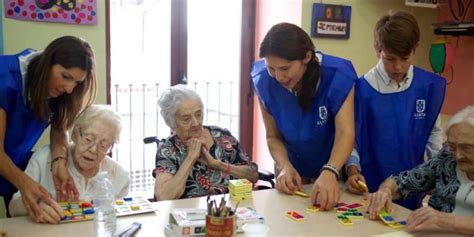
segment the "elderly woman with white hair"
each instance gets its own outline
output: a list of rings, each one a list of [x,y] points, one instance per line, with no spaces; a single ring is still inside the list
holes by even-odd
[[[113,186],[112,193],[117,198],[122,198],[128,194],[129,184],[129,174],[117,162],[113,160],[107,155],[110,151],[114,144],[118,143],[121,130],[121,116],[107,106],[101,105],[92,105],[82,112],[73,126],[71,137],[72,141],[69,145],[67,162],[69,171],[79,192],[79,197],[74,198],[78,200],[91,201],[91,192],[96,176],[99,172],[106,171]],[[54,200],[56,200],[56,193],[51,172],[51,147],[47,145],[35,152],[26,169],[25,173],[35,180],[49,192]],[[34,221],[46,223],[58,223],[63,215],[63,211],[56,202],[53,206],[49,206],[41,202],[39,204],[43,212],[39,219]],[[12,216],[27,215],[27,210],[22,201],[20,191],[14,194],[9,206]],[[57,162],[53,158],[52,162]]]
[[[407,218],[407,230],[413,232],[433,232],[467,234],[474,234],[474,106],[469,106],[450,117],[446,127],[447,142],[437,156],[410,170],[402,172],[385,180],[380,186],[378,191],[369,195],[369,203],[367,210],[371,219],[377,218],[379,211],[384,208],[391,212],[391,200],[409,197],[422,192],[432,191],[428,206],[413,211]]]
[[[173,131],[173,135],[169,136],[164,143],[160,144],[156,158],[156,168],[155,196],[157,200],[165,200],[227,193],[229,180],[233,178],[245,178],[255,183],[258,179],[257,165],[249,160],[249,158],[241,148],[237,139],[233,137],[229,131],[215,126],[203,126],[204,113],[202,100],[196,92],[183,85],[176,85],[163,92],[158,104],[161,109],[160,113],[166,123]]]

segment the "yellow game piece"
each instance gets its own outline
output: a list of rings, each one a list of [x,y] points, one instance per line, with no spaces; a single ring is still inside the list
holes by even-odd
[[[303,192],[297,191],[296,192],[295,190],[294,195],[297,195],[305,198],[309,198],[310,196],[307,194]]]
[[[339,215],[338,214],[337,219],[342,225],[347,226],[352,226],[353,224],[354,223],[350,220],[351,219],[343,215]]]
[[[359,180],[358,179],[357,183],[363,192],[368,192],[368,188],[367,186],[363,181]]]
[[[319,205],[316,205],[312,204],[314,205],[309,206],[307,209],[308,212],[315,213],[319,211]]]
[[[122,200],[117,200],[115,201],[116,205],[123,205],[124,203],[124,201]]]
[[[131,210],[132,210],[136,211],[140,209],[140,206],[138,205],[130,205]]]

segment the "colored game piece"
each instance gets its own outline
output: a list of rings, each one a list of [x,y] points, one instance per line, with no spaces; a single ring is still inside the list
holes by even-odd
[[[295,221],[296,221],[300,222],[304,220],[304,216],[295,211],[289,211],[288,213],[287,211],[287,216],[291,219]]]
[[[364,204],[357,203],[353,203],[345,206],[343,207],[351,209],[356,209],[364,206],[362,205]]]
[[[394,218],[384,209],[383,209],[379,212],[379,216],[382,221],[386,224],[389,225],[387,224],[393,223],[395,222]]]
[[[364,217],[363,213],[359,212],[346,212],[341,214],[351,219],[352,220],[354,219],[359,220],[364,218]]]
[[[140,206],[138,205],[130,205],[131,210],[138,211],[136,210],[140,210]]]
[[[124,203],[124,201],[122,200],[116,200],[116,205],[123,205]]]
[[[349,212],[359,212],[359,210],[354,208],[340,207],[335,210],[340,213]]]
[[[342,225],[347,226],[352,226],[353,224],[353,222],[347,217],[343,215],[339,215],[338,214],[337,219]]]
[[[305,198],[309,198],[310,196],[307,194],[303,192],[297,191],[296,192],[295,190],[294,195],[297,195]]]
[[[60,223],[75,222],[80,221],[89,220],[93,219],[94,211],[94,210],[91,203],[89,202],[59,202],[61,203],[57,203],[60,205],[64,212],[64,217],[62,218]]]
[[[389,223],[388,226],[392,228],[398,229],[399,228],[405,228],[407,224],[407,222],[405,221],[396,221],[398,222]]]
[[[320,205],[318,204],[313,204],[307,208],[307,211],[310,212],[315,213],[319,211]]]
[[[358,180],[357,183],[362,191],[364,192],[368,192],[368,188],[366,184],[364,182],[360,180]]]
[[[124,197],[123,200],[127,202],[129,202],[133,200],[133,198],[131,197]]]
[[[335,207],[336,209],[342,207],[346,206],[347,204],[343,202],[340,202],[336,204]]]

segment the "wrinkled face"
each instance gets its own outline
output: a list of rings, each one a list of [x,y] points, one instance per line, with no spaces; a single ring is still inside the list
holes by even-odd
[[[115,131],[112,125],[99,121],[91,121],[91,124],[86,127],[82,127],[74,131],[72,138],[74,143],[72,151],[73,159],[76,168],[80,171],[93,171],[99,168],[100,164],[112,147],[114,143],[114,137]]]
[[[175,117],[176,124],[174,130],[176,134],[180,139],[184,141],[190,138],[198,138],[202,136],[203,130],[202,124],[203,122],[203,109],[201,103],[195,100],[183,100],[180,104],[176,112]]]
[[[74,67],[67,69],[62,66],[58,64],[52,66],[48,83],[49,95],[50,97],[55,98],[65,93],[71,94],[76,86],[84,81],[87,74],[85,71],[77,67]]]
[[[301,80],[306,70],[307,64],[311,58],[311,54],[302,60],[297,60],[289,61],[285,59],[275,56],[268,56],[264,57],[265,62],[267,67],[268,73],[278,81],[284,88],[289,89],[294,89]]]
[[[453,154],[458,166],[460,170],[465,171],[463,172],[474,174],[474,127],[473,127],[467,123],[461,123],[453,126],[448,130],[447,135],[447,141],[450,150]]]
[[[409,55],[401,57],[385,50],[381,50],[377,55],[382,60],[384,67],[384,68],[390,78],[391,79],[400,82],[403,80],[411,65],[413,61],[415,51],[413,49],[412,51]]]

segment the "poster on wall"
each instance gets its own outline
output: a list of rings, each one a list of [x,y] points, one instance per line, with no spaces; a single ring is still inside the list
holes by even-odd
[[[311,36],[318,38],[349,39],[350,35],[351,10],[351,6],[337,5],[330,4],[314,3],[312,8],[311,31]]]
[[[43,22],[51,22],[71,24],[90,25],[97,25],[97,7],[96,0],[4,0],[4,6],[5,17],[20,20]]]

